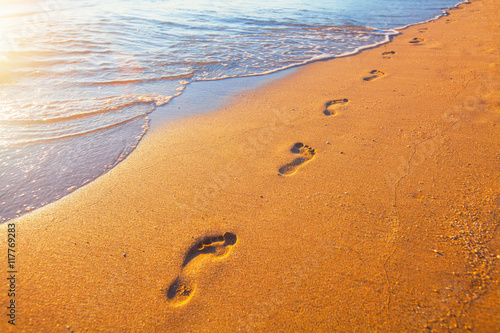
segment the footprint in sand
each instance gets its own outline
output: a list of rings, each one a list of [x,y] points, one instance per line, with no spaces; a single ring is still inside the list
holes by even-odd
[[[409,43],[414,44],[419,44],[423,42],[424,40],[425,39],[421,38],[416,37],[414,38],[410,41],[409,42]]]
[[[228,256],[237,239],[236,235],[230,232],[227,232],[222,235],[205,237],[199,241],[188,250],[183,261],[180,274],[178,276],[166,291],[167,298],[170,304],[174,306],[180,306],[186,304],[192,297],[195,291],[196,287],[193,276],[202,265],[206,262],[224,258]]]
[[[344,105],[345,104],[349,102],[349,100],[345,98],[343,99],[339,99],[330,101],[325,104],[325,109],[323,112],[326,116],[335,115],[335,111],[334,110],[336,106]]]
[[[279,175],[289,176],[293,174],[301,167],[307,163],[314,158],[316,153],[314,149],[299,142],[294,144],[290,151],[301,156],[296,157],[292,162],[282,166],[279,170]]]
[[[383,57],[383,58],[387,59],[391,59],[392,57],[390,56],[396,54],[396,52],[394,51],[387,51],[389,52],[384,52],[382,53]]]
[[[366,81],[371,81],[376,79],[385,75],[385,73],[381,71],[377,70],[372,70],[371,72],[370,70],[370,75],[362,79]]]

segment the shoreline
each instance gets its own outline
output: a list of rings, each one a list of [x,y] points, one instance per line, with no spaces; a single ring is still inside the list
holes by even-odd
[[[499,5],[491,1],[474,1],[450,10],[450,14],[430,22],[406,28],[389,43],[350,56],[301,66],[295,73],[234,97],[223,109],[178,120],[148,134],[134,152],[116,167],[86,186],[49,205],[1,225],[1,246],[7,254],[7,223],[16,223],[19,273],[18,327],[30,331],[104,331],[133,328],[138,331],[262,331],[266,330],[373,331],[423,330],[490,331],[500,328],[498,280],[500,248],[498,237],[500,118],[498,84],[498,43],[491,30],[498,31]],[[0,323],[1,331],[12,330],[5,320]]]

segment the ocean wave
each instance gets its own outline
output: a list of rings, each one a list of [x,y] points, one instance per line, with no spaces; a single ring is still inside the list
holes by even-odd
[[[65,131],[55,131],[57,130],[44,131],[40,128],[31,128],[30,131],[24,131],[18,134],[17,138],[13,137],[3,138],[0,134],[0,146],[13,148],[18,147],[24,147],[32,145],[37,145],[51,143],[59,141],[82,137],[99,132],[103,132],[115,128],[120,127],[130,122],[143,118],[145,119],[144,128],[144,134],[148,127],[148,124],[146,114],[136,115],[137,116],[130,117],[118,122],[115,121],[110,124],[102,123],[98,126],[94,128],[85,126],[79,130]],[[42,136],[39,134],[41,133],[45,134]]]
[[[80,101],[72,101],[68,103],[57,102],[49,106],[45,104],[45,112],[41,112],[28,118],[23,118],[18,113],[0,112],[0,147],[16,147],[37,144],[48,143],[65,139],[79,137],[99,131],[105,131],[125,124],[139,118],[146,118],[155,108],[167,104],[173,97],[156,94],[141,94],[102,99],[95,103],[92,109],[76,110],[72,113],[64,113],[64,106],[69,104],[78,105]],[[40,109],[34,104],[21,105],[26,109]]]

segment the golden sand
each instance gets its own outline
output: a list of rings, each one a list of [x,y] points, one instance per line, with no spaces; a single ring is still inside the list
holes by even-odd
[[[305,65],[292,75],[257,90],[238,95],[223,110],[178,121],[150,134],[125,161],[101,178],[54,203],[10,222],[16,224],[16,329],[2,316],[0,331],[55,332],[159,332],[426,331],[462,331],[491,332],[500,330],[500,248],[499,231],[500,183],[499,2],[485,0],[463,5],[436,21],[407,28],[390,43],[353,56]],[[1,225],[0,248],[7,263],[7,224]],[[8,307],[7,286],[1,291],[3,308]]]

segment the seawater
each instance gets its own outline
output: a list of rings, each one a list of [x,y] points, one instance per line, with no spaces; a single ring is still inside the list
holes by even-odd
[[[445,9],[457,4],[458,0],[330,0],[285,0],[281,1],[205,0],[5,0],[0,3],[0,221],[9,219],[53,201],[88,183],[120,162],[135,148],[149,127],[151,112],[178,97],[189,83],[267,74],[320,59],[332,58],[356,52],[361,49],[388,41],[396,28],[429,20],[443,14]]]

